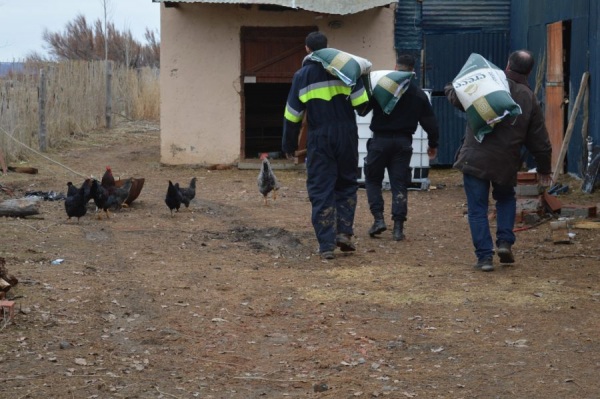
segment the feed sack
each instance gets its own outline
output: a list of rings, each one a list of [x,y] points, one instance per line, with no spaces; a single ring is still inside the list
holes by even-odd
[[[522,113],[520,106],[513,101],[505,74],[502,70],[478,54],[473,52],[463,67],[452,83],[458,98],[466,112],[467,121],[477,140],[481,142],[486,134],[492,132],[494,126],[508,116],[516,116]]]
[[[415,76],[414,72],[383,70],[385,71],[375,71],[370,73],[370,86],[365,86],[371,88],[371,92],[369,93],[378,103],[386,114],[390,114],[399,100],[408,88],[410,83]]]
[[[326,70],[333,75],[339,77],[347,86],[354,86],[361,75],[369,73],[372,65],[371,62],[366,59],[332,48],[327,48],[315,51],[310,55],[310,59],[321,63]]]

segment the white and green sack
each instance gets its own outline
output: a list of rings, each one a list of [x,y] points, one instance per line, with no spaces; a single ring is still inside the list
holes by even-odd
[[[499,68],[478,54],[473,53],[452,83],[458,98],[466,112],[467,121],[477,140],[481,142],[486,134],[491,132],[496,124],[506,117],[520,115],[522,112],[520,106],[512,99],[505,73]]]
[[[406,91],[415,75],[415,72],[398,71],[385,70],[381,71],[375,71],[370,73],[370,85],[365,85],[371,89],[370,94],[376,100],[386,114],[390,114],[399,100]]]
[[[347,86],[354,86],[359,78],[363,75],[369,73],[372,65],[371,62],[363,58],[331,48],[320,49],[310,54],[310,59],[321,63],[326,70],[333,75],[339,77]]]

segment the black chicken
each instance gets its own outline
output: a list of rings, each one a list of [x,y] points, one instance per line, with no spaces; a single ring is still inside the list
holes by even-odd
[[[273,200],[275,201],[277,198],[277,191],[280,187],[274,174],[272,170],[269,162],[267,157],[262,156],[262,166],[258,176],[257,182],[259,190],[264,197],[264,205],[268,205],[268,199],[267,197],[270,192],[273,191]]]
[[[195,197],[196,181],[197,180],[195,177],[191,179],[190,184],[188,188],[181,188],[180,190],[182,197],[182,202],[185,206],[188,211],[189,211],[189,207],[190,203]]]
[[[65,201],[65,209],[69,219],[72,217],[77,217],[78,221],[83,216],[86,214],[87,210],[85,199],[85,187],[88,182],[86,179],[86,182],[78,189],[75,188],[71,182],[68,183],[67,198]]]
[[[124,203],[128,196],[133,183],[134,178],[128,178],[120,187],[116,187],[113,194],[109,195],[108,202],[109,207],[115,206],[117,210],[123,207],[128,207],[128,205]]]
[[[171,212],[171,217],[173,217],[173,209],[179,211],[181,204],[183,200],[183,197],[179,188],[179,184],[177,183],[174,185],[169,179],[169,184],[166,196],[165,201]]]
[[[103,211],[106,213],[107,218],[109,218],[109,209],[108,211],[109,206],[108,201],[109,197],[108,192],[97,180],[93,180],[91,184],[90,194],[98,210]],[[97,214],[97,219],[100,220],[101,218],[101,214],[99,211]]]

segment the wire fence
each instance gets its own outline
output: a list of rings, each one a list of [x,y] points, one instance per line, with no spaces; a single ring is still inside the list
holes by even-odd
[[[27,157],[25,150],[2,132],[6,132],[19,141],[39,150],[38,134],[40,126],[39,101],[40,89],[40,70],[44,68],[46,79],[46,102],[45,106],[46,142],[48,148],[57,147],[62,141],[106,126],[106,63],[102,61],[67,61],[58,63],[37,63],[25,64],[20,71],[0,78],[0,148],[8,160],[19,160]],[[112,112],[130,120],[159,120],[159,110],[160,98],[158,70],[149,68],[133,69],[118,65],[112,64]]]

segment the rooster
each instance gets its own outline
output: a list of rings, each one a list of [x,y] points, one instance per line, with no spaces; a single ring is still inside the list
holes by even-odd
[[[267,206],[268,204],[268,197],[269,192],[273,191],[273,200],[276,201],[277,197],[277,191],[280,187],[274,174],[269,163],[267,154],[263,154],[261,157],[262,161],[262,166],[258,176],[257,183],[260,192],[264,198],[264,205]]]
[[[197,180],[195,177],[191,179],[190,184],[188,188],[181,188],[180,190],[182,197],[182,202],[185,206],[188,211],[189,211],[189,207],[190,203],[195,197],[196,181]]]
[[[85,215],[87,211],[85,199],[85,191],[86,185],[90,183],[87,179],[86,182],[77,190],[71,182],[68,183],[67,198],[65,201],[65,208],[69,221],[71,217],[77,217],[79,222],[80,217]]]
[[[106,171],[103,176],[101,182],[101,186],[107,191],[109,195],[112,195],[116,189],[116,185],[114,177],[111,169],[110,166],[106,166]]]
[[[169,179],[169,184],[167,192],[165,199],[165,202],[169,208],[171,213],[171,217],[173,217],[173,209],[176,209],[178,213],[183,199],[178,182],[174,185]]]

